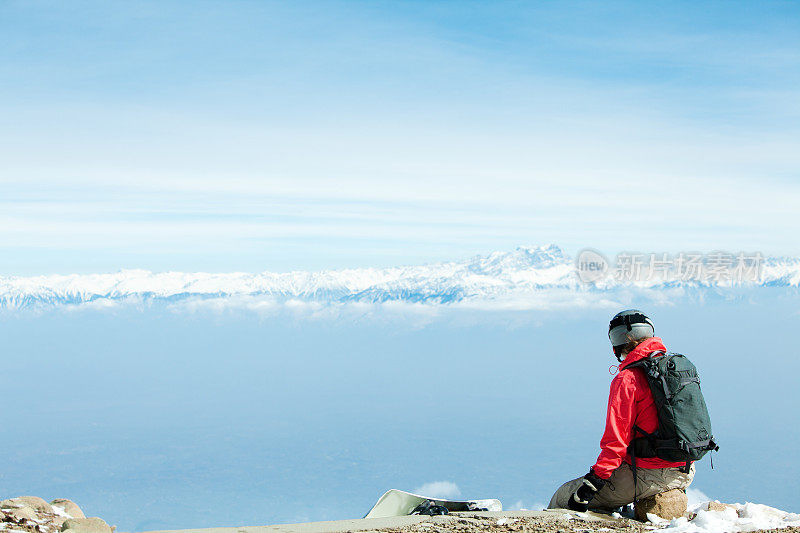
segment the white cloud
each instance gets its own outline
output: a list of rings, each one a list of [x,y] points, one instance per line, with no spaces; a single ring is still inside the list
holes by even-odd
[[[689,486],[686,490],[688,501],[688,507],[691,508],[706,502],[711,501],[711,498],[704,493],[700,490]]]
[[[505,510],[513,511],[514,510],[530,510],[537,511],[542,510],[547,508],[547,504],[545,504],[540,501],[536,501],[530,505],[525,504],[522,499],[517,501],[506,508]]]
[[[797,107],[796,48],[770,24],[746,38],[719,29],[714,16],[700,22],[700,33],[627,24],[614,31],[555,34],[536,30],[532,20],[547,26],[536,8],[513,8],[519,29],[484,39],[458,39],[431,20],[450,21],[461,17],[433,17],[422,7],[397,18],[359,9],[321,10],[329,33],[259,35],[247,48],[263,64],[277,52],[287,70],[254,68],[231,78],[230,67],[204,72],[204,83],[197,83],[195,61],[170,63],[173,80],[157,68],[135,83],[145,89],[132,101],[116,91],[117,75],[97,77],[108,82],[68,97],[73,83],[49,84],[56,94],[30,93],[26,75],[52,64],[18,61],[26,70],[7,88],[22,104],[5,110],[7,143],[0,143],[3,193],[0,203],[0,251],[20,265],[106,264],[152,268],[245,268],[283,261],[291,268],[331,268],[331,249],[339,249],[348,265],[403,256],[435,260],[440,249],[496,249],[528,238],[557,240],[569,246],[746,247],[770,248],[769,253],[795,253],[800,220],[794,213],[800,194],[795,176]],[[570,58],[602,50],[617,61],[670,58],[669,75],[679,65],[700,75],[652,76],[650,68],[616,77],[554,60],[552,69],[528,60],[538,39]],[[240,46],[253,36],[245,31],[235,44],[221,37],[214,56],[242,58]],[[183,28],[186,53],[202,53],[209,33]],[[134,40],[120,39],[143,56],[164,53]],[[80,35],[75,42],[96,52],[90,32]],[[725,73],[730,83],[711,82],[701,76]],[[346,68],[316,69],[321,57]],[[388,20],[400,24],[389,31],[372,32]],[[653,205],[669,208],[669,216],[653,216]],[[399,23],[406,16],[421,16],[425,23]],[[84,69],[58,65],[59,76]],[[284,13],[262,23],[278,26]],[[98,69],[117,64],[100,59]]]
[[[448,481],[434,481],[422,485],[413,490],[412,492],[419,495],[432,498],[445,499],[455,499],[461,497],[461,491],[455,483]]]

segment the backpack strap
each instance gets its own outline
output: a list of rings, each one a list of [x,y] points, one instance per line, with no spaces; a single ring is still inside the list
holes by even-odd
[[[666,400],[669,401],[674,395],[666,381],[666,377],[656,369],[652,360],[659,355],[655,354],[666,355],[668,354],[663,350],[656,350],[646,355],[648,356],[625,367],[625,369],[638,367],[643,368],[648,375],[653,378],[661,381]],[[699,378],[697,382],[699,383]]]
[[[637,479],[636,446],[637,442],[648,443],[654,451],[653,443],[657,441],[655,433],[650,433],[642,429],[636,424],[633,425],[633,437],[628,449],[631,459],[631,464],[633,476],[634,492],[634,509],[638,504]],[[643,437],[636,437],[637,433],[641,433]]]

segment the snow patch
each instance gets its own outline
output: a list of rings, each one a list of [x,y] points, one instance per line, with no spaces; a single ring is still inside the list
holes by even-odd
[[[51,505],[54,514],[69,519],[73,518],[71,515],[66,512],[64,507],[56,506],[58,505]]]

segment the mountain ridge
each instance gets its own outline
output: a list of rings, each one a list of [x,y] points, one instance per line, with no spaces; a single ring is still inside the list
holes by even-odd
[[[557,291],[579,294],[609,294],[622,290],[648,291],[679,291],[701,293],[733,290],[739,285],[729,281],[684,281],[653,279],[630,282],[620,281],[609,275],[593,283],[582,283],[576,268],[576,261],[554,243],[541,246],[520,246],[512,251],[499,251],[458,261],[379,268],[354,268],[337,270],[247,273],[243,272],[218,273],[196,272],[155,272],[137,269],[100,274],[64,274],[22,277],[14,276],[0,277],[0,307],[15,309],[42,306],[77,305],[100,301],[180,301],[193,298],[214,299],[233,297],[267,298],[276,301],[295,301],[326,303],[383,303],[392,301],[433,304],[487,301],[545,295]],[[747,287],[800,287],[800,258],[782,257],[765,257],[758,280],[740,285]]]

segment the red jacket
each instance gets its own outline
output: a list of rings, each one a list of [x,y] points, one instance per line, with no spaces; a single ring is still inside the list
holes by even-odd
[[[646,377],[642,371],[634,369],[625,370],[628,365],[645,357],[651,352],[657,350],[666,350],[661,338],[653,337],[639,344],[626,358],[620,366],[620,371],[611,382],[605,431],[600,443],[601,449],[596,464],[591,468],[599,478],[607,479],[623,462],[631,463],[627,450],[633,436],[634,423],[646,432],[654,432],[658,427],[657,410]],[[650,469],[685,466],[685,463],[675,463],[656,458],[637,458],[636,467]]]

